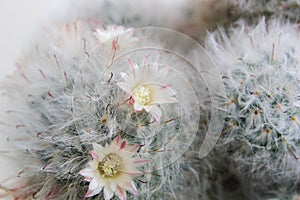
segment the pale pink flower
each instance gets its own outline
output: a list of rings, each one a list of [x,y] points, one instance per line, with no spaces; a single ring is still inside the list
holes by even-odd
[[[142,111],[144,110],[152,115],[159,124],[162,116],[162,111],[159,105],[167,103],[175,103],[178,101],[174,96],[175,92],[170,88],[171,85],[165,82],[167,76],[169,71],[169,67],[163,67],[159,68],[158,64],[145,65],[141,67],[137,65],[130,60],[128,60],[131,70],[131,74],[121,73],[121,75],[124,81],[122,82],[118,82],[117,85],[123,90],[130,95],[131,103],[134,107],[135,111]]]
[[[140,146],[140,145],[132,146],[126,145],[126,140],[122,140],[120,135],[113,140],[111,144],[106,144],[105,147],[98,144],[93,144],[93,149],[90,153],[93,159],[89,162],[87,167],[82,170],[78,173],[85,177],[85,180],[90,182],[88,191],[84,197],[90,197],[100,193],[103,189],[104,199],[109,200],[115,195],[122,200],[126,200],[126,191],[128,191],[135,195],[138,195],[138,192],[133,180],[133,177],[137,176],[143,173],[136,168],[148,162],[149,161],[137,157],[136,153]]]
[[[122,26],[110,25],[112,26],[107,26],[106,29],[97,29],[95,33],[94,34],[99,41],[101,43],[105,43],[109,44],[112,43],[114,48],[120,49],[122,46],[122,48],[130,46],[139,39],[133,36],[134,30],[133,28],[127,28],[127,29]]]

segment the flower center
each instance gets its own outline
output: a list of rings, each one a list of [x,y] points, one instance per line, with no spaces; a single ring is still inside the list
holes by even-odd
[[[149,88],[143,86],[139,86],[134,90],[133,97],[134,95],[134,100],[138,102],[139,104],[144,106],[145,105],[149,104],[150,102],[150,98],[151,92]]]
[[[120,158],[116,154],[112,153],[108,154],[107,154],[99,164],[98,167],[99,172],[102,176],[104,178],[112,178],[118,175],[122,166],[122,162]]]

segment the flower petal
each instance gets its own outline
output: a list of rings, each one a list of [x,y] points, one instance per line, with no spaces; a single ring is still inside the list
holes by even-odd
[[[134,162],[135,165],[136,163],[136,166],[143,165],[150,162],[152,160],[150,160],[136,159]]]
[[[142,145],[138,144],[139,145],[135,145],[128,151],[133,152],[137,152]]]
[[[152,103],[155,104],[173,103],[177,103],[178,101],[174,96],[173,98],[173,94],[175,94],[175,91],[172,91],[169,87],[169,85],[164,86],[158,85],[152,85],[148,87],[151,87],[152,95]]]
[[[93,143],[93,148],[96,152],[101,151],[105,150],[104,149],[104,147],[96,143]]]
[[[89,152],[90,154],[93,158],[94,159],[100,161],[98,156],[96,152],[95,151],[91,151]]]
[[[139,194],[137,189],[134,183],[135,182],[132,182],[130,188],[130,190],[129,191],[136,196],[138,196],[138,194]]]
[[[81,175],[85,177],[92,178],[93,178],[95,170],[96,169],[93,169],[88,167],[83,169],[78,173]]]
[[[121,89],[127,93],[128,93],[132,92],[130,90],[130,86],[127,84],[123,82],[119,82],[115,84],[121,88]]]
[[[122,200],[126,200],[127,196],[126,192],[129,191],[135,195],[138,195],[138,192],[133,182],[133,177],[143,174],[135,167],[145,164],[149,160],[138,159],[140,158],[135,157],[135,153],[140,147],[140,145],[135,145],[135,146],[127,144],[127,141],[122,139],[119,134],[110,144],[106,143],[104,147],[98,144],[93,144],[94,149],[91,151],[91,155],[95,158],[89,162],[87,167],[81,170],[80,174],[86,177],[84,180],[90,182],[88,191],[85,196],[87,198],[93,196],[97,194],[103,190],[104,199],[109,200],[113,198],[114,194]],[[124,164],[118,176],[107,179],[102,177],[98,170],[99,161],[95,160],[100,155],[105,155],[108,153],[113,153],[120,157],[123,160]]]
[[[104,198],[105,200],[109,200],[113,197],[114,193],[110,188],[106,187],[104,189]]]
[[[143,106],[137,103],[137,101],[134,102],[134,107],[135,111],[141,111],[145,108]]]
[[[139,165],[135,165],[133,162],[132,165],[133,166],[127,166],[121,171],[125,174],[121,177],[122,176],[118,177],[118,180],[124,181],[128,179],[129,180],[133,179],[130,177],[135,177],[140,175],[143,173],[134,167],[136,167]]]
[[[97,155],[93,155],[91,154],[93,158],[97,160],[98,161],[100,161],[104,158],[106,151],[104,147],[98,144],[94,143],[93,146],[93,151],[89,152]]]
[[[123,150],[126,146],[126,140],[123,140],[120,146],[120,150]]]
[[[159,124],[162,116],[162,112],[160,108],[156,105],[152,105],[149,111],[149,112],[155,119]]]
[[[172,103],[176,103],[179,101],[174,97],[165,97],[167,96],[158,98],[154,101],[153,102],[153,103],[160,104]]]
[[[117,188],[116,195],[122,200],[126,200],[127,196],[126,198],[127,194],[126,196],[126,191],[124,190],[119,186],[117,186]]]
[[[117,188],[117,183],[115,181],[111,181],[110,183],[110,187],[113,192],[116,192]]]
[[[121,142],[121,138],[120,134],[114,139],[114,143],[119,144],[120,140]]]
[[[93,178],[89,185],[89,190],[93,190],[92,191],[98,188],[99,186],[98,182],[96,178]]]
[[[84,182],[85,181],[89,182],[92,181],[92,178],[84,178]]]
[[[92,190],[88,190],[88,191],[85,196],[85,198],[91,197],[101,192],[102,188],[97,188],[99,189]]]
[[[99,162],[97,160],[93,160],[88,163],[90,169],[94,170],[98,168],[98,166]]]

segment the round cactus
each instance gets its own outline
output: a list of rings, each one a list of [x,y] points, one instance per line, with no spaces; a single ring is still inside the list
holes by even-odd
[[[29,51],[19,59],[16,72],[1,85],[2,100],[1,117],[2,137],[6,137],[6,143],[16,152],[20,152],[15,158],[23,155],[24,167],[16,176],[4,180],[1,184],[1,189],[17,199],[81,199],[85,197],[92,199],[171,199],[186,193],[186,185],[180,184],[186,180],[185,172],[193,168],[193,163],[184,163],[185,153],[192,150],[191,146],[198,130],[201,104],[204,100],[201,94],[208,89],[197,69],[186,58],[186,49],[178,50],[178,45],[168,46],[174,39],[194,41],[174,31],[156,28],[135,29],[118,26],[103,26],[99,21],[78,19],[71,23],[58,23],[46,30],[44,37],[37,40]],[[195,192],[199,184],[189,184],[190,189]],[[203,85],[202,90],[195,90],[199,85]],[[188,180],[195,183],[190,176]]]
[[[229,29],[227,33],[222,29],[209,35],[206,41],[206,49],[220,70],[226,91],[226,97],[219,96],[224,105],[218,109],[227,111],[225,123],[217,148],[220,152],[220,156],[226,155],[231,164],[232,172],[242,179],[247,186],[248,196],[253,192],[252,198],[256,198],[276,195],[287,188],[296,187],[299,182],[299,160],[300,112],[299,85],[300,69],[299,26],[277,20],[266,21],[262,19],[257,25],[247,26],[244,21],[239,21],[234,28]]]

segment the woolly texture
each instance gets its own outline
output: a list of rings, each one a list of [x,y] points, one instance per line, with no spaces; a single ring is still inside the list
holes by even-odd
[[[37,41],[31,50],[20,59],[17,64],[18,70],[1,85],[3,105],[1,119],[2,134],[7,136],[8,143],[14,147],[15,152],[24,152],[24,160],[31,162],[15,177],[2,181],[1,186],[7,193],[17,199],[83,199],[85,195],[91,199],[114,199],[126,197],[127,185],[119,185],[122,191],[110,191],[109,195],[98,188],[87,194],[89,183],[78,173],[85,168],[91,159],[89,152],[93,150],[93,144],[104,145],[109,144],[120,135],[126,142],[121,144],[120,149],[136,147],[134,157],[150,161],[136,168],[142,172],[140,176],[132,178],[139,194],[138,198],[127,192],[127,199],[172,199],[186,191],[186,185],[179,184],[184,180],[182,164],[184,157],[180,157],[189,149],[198,129],[199,113],[198,97],[193,88],[198,80],[197,71],[182,57],[163,49],[165,46],[159,42],[159,37],[152,34],[151,30],[136,30],[115,26],[104,26],[96,20],[78,20],[72,23],[58,23],[46,30],[45,37]],[[157,82],[157,89],[170,91],[172,102],[155,102],[155,106],[160,110],[159,120],[143,109],[135,110],[132,102],[137,96],[131,97],[116,84],[123,81],[122,74],[134,73],[131,66],[145,67],[163,70],[167,69],[163,82]],[[117,171],[124,168],[109,166],[113,155],[104,155],[103,160],[99,160],[99,166],[106,166],[105,170],[113,169]],[[190,74],[196,75],[190,77],[188,82],[186,76]],[[122,158],[113,158],[121,163]],[[91,153],[91,157],[97,158],[96,154]],[[90,188],[95,189],[94,181]],[[140,47],[158,47],[150,48],[140,49]],[[157,81],[156,77],[148,80]],[[189,186],[197,188],[198,184]],[[154,92],[151,87],[148,92]]]
[[[231,6],[231,12],[232,16],[238,16],[252,22],[257,22],[258,18],[262,16],[271,16],[282,17],[294,22],[299,22],[300,12],[300,1],[298,0],[242,0],[228,0],[228,2]]]
[[[300,71],[300,47],[299,26],[275,20],[268,22],[262,19],[256,26],[247,26],[244,21],[239,21],[236,28],[230,28],[227,35],[223,29],[209,35],[206,41],[206,49],[217,65],[222,75],[227,94],[226,98],[220,97],[224,104],[219,110],[227,109],[227,115],[225,119],[225,125],[217,148],[220,156],[226,155],[231,164],[231,171],[240,178],[246,195],[251,199],[257,199],[271,197],[280,197],[280,193],[293,192],[299,183],[299,154],[300,148],[299,144],[300,128],[300,101],[299,97],[300,91],[299,83]]]

